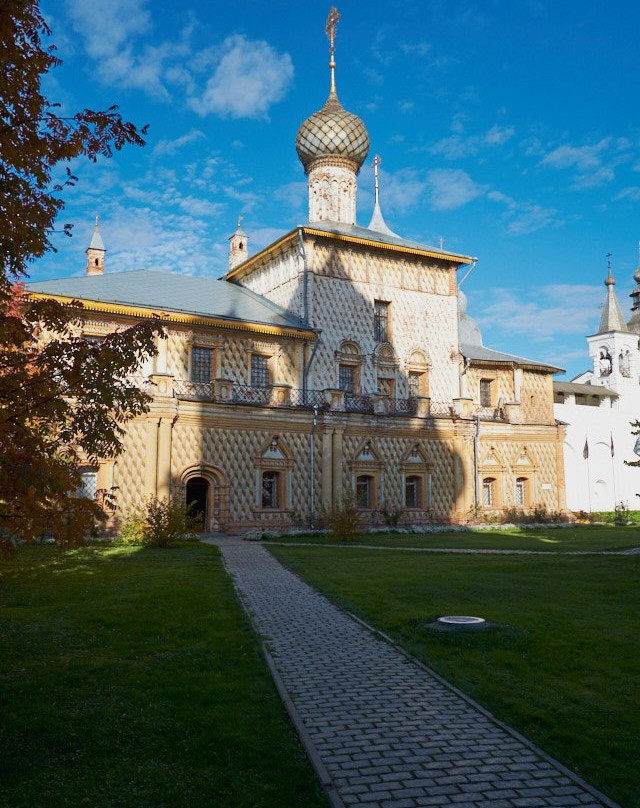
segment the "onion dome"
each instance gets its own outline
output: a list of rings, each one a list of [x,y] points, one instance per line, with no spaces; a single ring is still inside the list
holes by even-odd
[[[368,155],[369,147],[369,136],[362,120],[356,115],[345,110],[340,103],[333,87],[323,108],[309,117],[300,127],[296,136],[296,150],[306,172],[314,160],[319,157],[336,156],[351,159],[356,163],[358,171]]]
[[[369,151],[369,137],[363,121],[356,115],[344,109],[338,99],[335,82],[335,54],[334,43],[339,13],[332,7],[325,30],[329,38],[330,46],[330,68],[331,82],[329,96],[322,109],[309,117],[300,127],[296,136],[296,150],[307,174],[313,160],[323,157],[342,157],[353,161],[358,172]]]
[[[476,321],[467,314],[467,299],[465,294],[459,289],[457,294],[458,298],[459,343],[462,345],[473,346],[483,346],[483,340],[481,331]]]
[[[630,296],[632,299],[632,305],[631,307],[632,315],[627,324],[628,329],[636,334],[640,334],[640,263],[633,274],[636,285],[635,289],[631,292]],[[640,241],[639,243],[639,254],[640,252]]]

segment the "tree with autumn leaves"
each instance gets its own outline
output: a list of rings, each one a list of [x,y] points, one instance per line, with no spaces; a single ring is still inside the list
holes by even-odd
[[[11,546],[16,539],[33,540],[49,534],[62,546],[79,545],[103,513],[100,503],[75,495],[81,485],[80,465],[88,459],[113,456],[120,450],[124,423],[147,409],[150,398],[129,380],[142,361],[155,352],[155,337],[161,332],[158,324],[148,320],[107,336],[100,344],[84,341],[78,327],[82,317],[81,303],[66,308],[52,300],[31,300],[23,285],[30,263],[52,249],[51,238],[58,215],[64,210],[63,190],[77,181],[68,164],[77,158],[107,157],[127,144],[143,146],[146,127],[140,130],[121,118],[116,106],[102,112],[84,110],[72,116],[61,116],[58,105],[43,97],[41,79],[60,63],[53,46],[46,44],[51,33],[35,0],[5,0],[0,11],[0,180],[0,545]],[[62,164],[66,167],[66,179],[59,184],[52,181],[53,170]]]

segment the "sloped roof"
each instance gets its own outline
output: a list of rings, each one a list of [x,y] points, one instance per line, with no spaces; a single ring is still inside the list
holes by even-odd
[[[607,292],[601,315],[598,334],[603,334],[616,331],[621,332],[625,332],[629,331],[626,323],[614,288],[615,280],[609,271],[605,284],[607,287]]]
[[[459,254],[406,239],[391,233],[362,227],[356,225],[352,226],[341,223],[327,222],[313,222],[303,226],[305,230],[317,230],[332,234],[348,236],[369,241],[376,241],[383,244],[427,252],[431,254],[438,254],[446,259],[457,258],[462,263],[470,263],[475,259],[469,256]]]
[[[460,343],[460,350],[461,354],[468,359],[487,362],[494,362],[500,364],[505,364],[514,365],[545,370],[552,372],[563,372],[563,369],[552,365],[506,353],[500,352],[487,348],[482,345]]]
[[[30,292],[103,303],[137,306],[150,309],[244,322],[250,322],[277,327],[300,329],[312,331],[303,321],[276,304],[245,288],[226,281],[185,275],[144,270],[65,278],[28,284],[27,288]]]
[[[618,398],[619,394],[601,385],[593,385],[584,383],[553,381],[553,386],[554,392],[567,394],[580,395],[588,395],[601,397]]]

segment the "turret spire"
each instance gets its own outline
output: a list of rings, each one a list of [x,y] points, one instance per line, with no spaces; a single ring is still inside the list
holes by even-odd
[[[86,251],[87,258],[86,275],[92,275],[104,274],[104,261],[106,252],[99,228],[99,217],[96,216],[94,229],[89,246]]]
[[[598,334],[602,334],[617,331],[621,331],[625,332],[628,330],[614,289],[615,283],[611,268],[611,261],[612,253],[607,253],[608,265],[608,273],[604,283],[607,288],[607,292],[601,316]]]
[[[379,182],[378,169],[382,161],[379,155],[375,155],[373,162],[374,178],[374,188],[375,200],[373,213],[369,224],[368,229],[391,236],[398,237],[387,225],[382,214],[379,202]]]
[[[241,224],[243,217],[239,215],[236,230],[233,235],[229,238],[230,245],[229,252],[229,269],[230,271],[243,262],[248,259],[248,238],[246,234],[242,229]]]

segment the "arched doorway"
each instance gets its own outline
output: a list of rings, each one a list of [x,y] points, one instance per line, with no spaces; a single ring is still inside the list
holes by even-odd
[[[203,477],[195,476],[188,479],[186,486],[186,502],[188,506],[192,505],[191,514],[195,519],[199,530],[203,530],[207,529],[209,522],[209,481]]]

